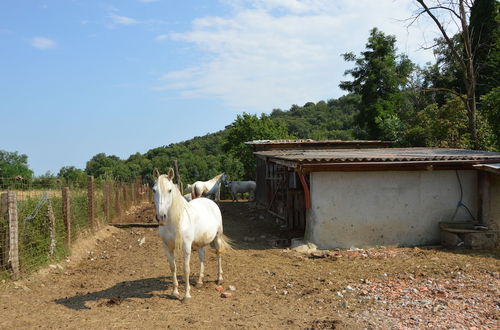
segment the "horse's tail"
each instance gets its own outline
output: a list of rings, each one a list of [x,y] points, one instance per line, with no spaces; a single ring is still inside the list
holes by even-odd
[[[230,238],[223,234],[221,234],[219,242],[219,246],[216,252],[219,254],[222,254],[228,251],[230,251],[234,250],[234,242]]]

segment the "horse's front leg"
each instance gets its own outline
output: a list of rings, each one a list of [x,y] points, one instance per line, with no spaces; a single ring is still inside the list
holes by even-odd
[[[179,295],[178,286],[178,282],[176,272],[176,270],[175,255],[173,250],[170,250],[164,243],[164,248],[169,264],[172,276],[173,284],[173,288],[172,295],[176,297],[180,296]]]
[[[200,269],[198,281],[197,280],[196,286],[198,287],[202,286],[203,282],[204,273],[205,263],[205,249],[203,248],[199,248],[198,251],[199,258],[200,264]]]
[[[189,277],[190,275],[190,262],[191,250],[191,246],[184,245],[183,249],[183,253],[184,279],[185,280],[186,290],[185,295],[182,301],[184,303],[188,302],[190,298],[191,300],[190,289]]]

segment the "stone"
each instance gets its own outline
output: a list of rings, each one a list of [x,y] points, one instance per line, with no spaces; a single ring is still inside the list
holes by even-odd
[[[309,254],[313,253],[317,251],[317,246],[313,243],[308,242],[308,243],[296,246],[291,249],[293,250],[300,253],[305,253]],[[294,245],[293,242],[293,238],[292,241],[292,246]]]

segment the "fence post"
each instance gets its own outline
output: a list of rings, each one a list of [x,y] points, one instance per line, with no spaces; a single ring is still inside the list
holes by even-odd
[[[103,193],[104,213],[105,217],[109,222],[110,218],[110,186],[108,181],[106,181],[103,185]]]
[[[127,188],[127,184],[123,183],[122,185],[124,201],[124,209],[127,210],[128,208],[128,197]]]
[[[120,195],[120,188],[115,182],[115,206],[116,216],[119,217],[121,216],[121,212]]]
[[[71,232],[70,210],[70,204],[69,187],[63,187],[62,190],[62,199],[63,215],[63,219],[65,231],[65,244],[68,249],[71,245],[71,239],[72,241]]]
[[[132,181],[132,183],[129,183],[129,186],[131,194],[130,201],[131,199],[131,205],[135,205],[136,201],[135,194],[135,185]]]
[[[18,235],[19,237],[18,228],[17,198],[15,192],[8,192],[7,195],[8,212],[9,224],[9,259],[12,269],[13,273],[13,277],[16,281],[18,279],[20,274],[19,258]]]
[[[89,175],[88,180],[87,190],[88,214],[88,219],[89,223],[94,230],[97,227],[95,223],[94,204],[94,177]]]
[[[141,203],[142,201],[142,197],[143,197],[141,193],[142,192],[141,185],[141,181],[140,177],[137,177],[135,181],[135,187],[134,185],[135,191],[136,201],[137,203]]]
[[[49,197],[47,208],[47,213],[49,220],[50,238],[49,253],[49,257],[52,257],[54,253],[56,246],[56,222],[53,211],[52,204],[52,203]]]

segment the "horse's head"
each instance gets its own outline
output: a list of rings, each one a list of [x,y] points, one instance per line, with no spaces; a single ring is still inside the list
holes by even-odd
[[[155,205],[156,213],[156,220],[161,223],[165,221],[167,217],[167,213],[172,204],[173,198],[173,193],[175,186],[172,180],[174,176],[174,172],[171,167],[167,175],[161,175],[157,169],[154,170],[154,174],[155,182],[153,186],[154,201]]]
[[[228,187],[230,181],[228,176],[225,174],[223,174],[221,179],[223,183],[226,188]]]

